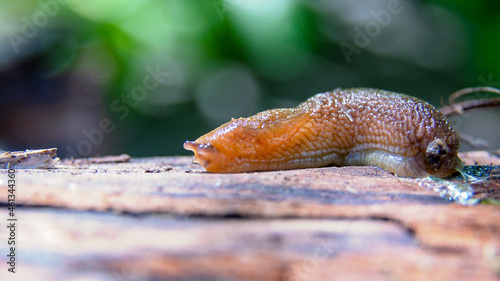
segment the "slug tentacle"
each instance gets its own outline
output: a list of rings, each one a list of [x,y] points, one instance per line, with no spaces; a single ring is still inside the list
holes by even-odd
[[[195,153],[194,161],[201,164],[208,172],[242,172],[317,167],[329,165],[371,165],[380,167],[399,176],[418,177],[428,176],[443,177],[450,175],[463,166],[457,155],[459,144],[458,139],[453,129],[440,112],[427,102],[405,95],[381,90],[358,88],[360,89],[336,89],[331,92],[317,94],[294,108],[268,110],[247,118],[234,119],[192,142],[188,141],[184,143],[184,148]]]

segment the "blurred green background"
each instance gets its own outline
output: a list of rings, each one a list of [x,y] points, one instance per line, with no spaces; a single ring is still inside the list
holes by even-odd
[[[68,0],[20,1],[0,0],[0,149],[11,150],[57,147],[59,157],[81,157],[126,153],[136,156],[191,155],[181,147],[184,140],[193,140],[233,117],[245,117],[270,108],[294,106],[316,93],[323,92],[339,87],[373,87],[404,93],[422,98],[438,106],[453,92],[462,88],[476,86],[500,86],[500,1],[470,1],[432,0],[427,1],[383,0],[371,1],[349,0],[278,0],[274,1],[252,0],[130,0],[126,1]],[[499,110],[482,110],[450,119],[457,130],[489,142],[491,148],[500,148]],[[470,97],[489,97],[484,92]]]

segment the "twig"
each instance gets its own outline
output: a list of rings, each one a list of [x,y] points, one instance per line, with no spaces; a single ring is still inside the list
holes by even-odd
[[[89,158],[73,159],[64,159],[61,163],[68,165],[83,165],[94,164],[115,163],[120,163],[129,162],[131,158],[130,156],[126,154],[121,154],[123,155],[115,156],[93,157]]]
[[[464,113],[463,112],[478,108],[496,107],[500,107],[500,98],[492,98],[488,99],[470,100],[452,104],[454,105],[445,106],[438,109],[444,114],[444,115],[448,117],[456,115],[460,115]]]
[[[451,116],[463,114],[463,112],[478,108],[495,107],[500,107],[500,98],[477,99],[469,100],[461,102],[455,103],[458,98],[468,94],[480,92],[487,92],[496,94],[500,94],[500,90],[492,87],[473,87],[469,88],[462,89],[450,95],[449,100],[449,105],[440,108],[439,110],[446,116]]]
[[[462,115],[465,111],[469,111],[473,109],[481,108],[496,107],[500,107],[500,98],[491,98],[477,99],[468,100],[460,102],[456,102],[457,99],[463,96],[473,93],[482,92],[486,92],[500,95],[500,90],[492,87],[473,87],[461,89],[455,92],[449,96],[449,104],[438,109],[447,117],[458,115]],[[460,139],[464,142],[477,149],[486,149],[490,147],[487,141],[480,139],[476,139],[462,132],[457,132]],[[442,99],[440,103],[445,104]]]

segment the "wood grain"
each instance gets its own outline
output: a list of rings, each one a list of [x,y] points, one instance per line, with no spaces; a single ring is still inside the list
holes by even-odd
[[[285,171],[233,174],[209,174],[190,162],[192,157],[158,157],[132,160],[126,163],[86,164],[51,170],[16,170],[17,186],[16,202],[23,205],[16,209],[20,227],[18,231],[19,253],[18,280],[306,280],[498,280],[500,272],[500,207],[493,205],[462,206],[439,197],[425,181],[418,179],[398,178],[380,169],[371,167],[334,167]],[[7,243],[0,243],[0,280],[14,280],[5,269]],[[7,220],[5,169],[1,173],[0,216]]]

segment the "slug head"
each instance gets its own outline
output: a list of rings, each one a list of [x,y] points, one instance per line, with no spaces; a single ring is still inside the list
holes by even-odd
[[[194,155],[193,162],[201,164],[204,167],[208,167],[212,166],[214,160],[221,161],[223,156],[217,150],[214,146],[208,143],[199,143],[191,141],[186,141],[183,146],[186,150],[194,151]]]
[[[202,136],[195,141],[186,141],[184,144],[184,149],[193,151],[195,154],[193,161],[200,164],[209,172],[237,172],[248,171],[248,166],[257,162],[266,162],[271,155],[277,153],[286,147],[288,139],[298,127],[298,123],[305,122],[295,114],[293,109],[277,109],[270,111],[265,111],[253,116],[246,118],[233,119],[210,132]]]
[[[256,140],[260,140],[261,135],[255,134],[253,129],[249,126],[235,125],[240,120],[233,120],[202,136],[195,141],[186,141],[184,144],[184,149],[194,151],[194,157],[193,162],[201,164],[207,172],[239,172],[241,167],[245,165],[243,158],[246,161],[251,158],[255,151],[258,151],[258,145]]]
[[[458,143],[459,142],[449,141],[448,144],[441,138],[436,138],[427,145],[424,153],[424,165],[428,174],[432,176],[443,178],[448,176],[462,169],[464,165],[457,155]],[[455,141],[455,138],[450,139]]]

